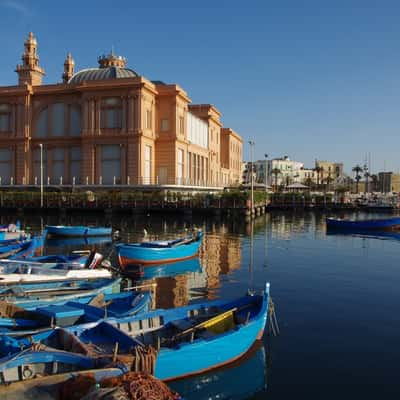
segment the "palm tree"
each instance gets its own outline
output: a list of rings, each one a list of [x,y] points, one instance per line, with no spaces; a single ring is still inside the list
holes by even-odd
[[[320,174],[324,173],[323,172],[323,167],[318,165],[317,165],[314,170],[316,171],[317,175],[317,186],[319,186],[320,182]]]
[[[363,170],[361,166],[357,164],[357,165],[352,168],[352,170],[355,174],[356,185],[356,189],[357,195],[359,192],[359,182],[361,179],[361,173]]]
[[[278,176],[281,172],[279,168],[274,168],[273,170],[272,168],[271,174],[274,175],[275,179],[274,178],[275,182],[275,192],[277,189],[277,182]]]

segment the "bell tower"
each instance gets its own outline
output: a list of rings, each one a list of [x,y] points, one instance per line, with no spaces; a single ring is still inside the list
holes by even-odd
[[[69,53],[68,52],[67,57],[64,63],[64,72],[62,76],[63,82],[64,83],[68,83],[68,82],[74,74],[74,69],[75,63],[71,55],[71,53]]]
[[[23,85],[27,84],[32,85],[42,85],[42,79],[45,74],[44,69],[39,66],[39,58],[37,54],[37,41],[32,32],[30,32],[27,39],[24,44],[24,52],[22,56],[22,64],[17,65],[15,72],[17,72],[19,80],[19,85]]]

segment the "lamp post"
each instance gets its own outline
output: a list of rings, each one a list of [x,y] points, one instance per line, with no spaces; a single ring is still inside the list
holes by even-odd
[[[253,153],[255,142],[251,140],[249,142],[251,154],[251,214],[253,214],[254,204],[254,182],[253,184],[254,177],[254,173],[253,168],[254,170],[253,162],[254,156],[253,158]]]
[[[43,208],[43,144],[41,143],[39,144],[40,150],[40,195],[40,207]]]
[[[267,192],[268,181],[267,172],[267,167],[268,163],[267,158],[268,160],[268,154],[264,154],[265,158],[265,192]]]

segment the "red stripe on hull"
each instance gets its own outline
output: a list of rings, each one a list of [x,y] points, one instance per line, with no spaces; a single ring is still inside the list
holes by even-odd
[[[148,261],[140,259],[131,259],[126,257],[118,256],[118,260],[121,267],[123,268],[134,265],[140,265],[147,266],[172,263],[196,257],[197,253],[197,252],[193,255],[187,256],[187,257],[168,259],[160,260]]]
[[[253,342],[252,346],[244,352],[233,358],[221,363],[213,365],[213,366],[191,373],[169,378],[163,380],[164,382],[168,382],[178,380],[184,379],[189,377],[205,373],[206,372],[223,367],[229,364],[231,364],[246,356],[251,350],[256,343],[257,341],[262,339],[264,333],[264,329],[261,329],[257,336],[256,340]]]

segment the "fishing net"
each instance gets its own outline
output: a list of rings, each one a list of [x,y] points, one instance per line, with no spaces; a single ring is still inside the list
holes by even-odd
[[[123,388],[127,399],[136,400],[177,400],[181,398],[177,393],[170,390],[166,384],[147,373],[141,372],[130,372],[119,377],[113,378],[107,378],[101,381],[101,386],[104,388],[116,387]],[[94,400],[96,398],[90,397]]]
[[[100,388],[96,388],[96,382],[93,374],[81,374],[70,380],[63,386],[60,396],[61,400],[79,400],[77,399],[91,400],[178,400],[182,398],[176,393],[169,389],[167,385],[148,374],[143,372],[129,372],[121,376],[103,379],[100,383]]]

